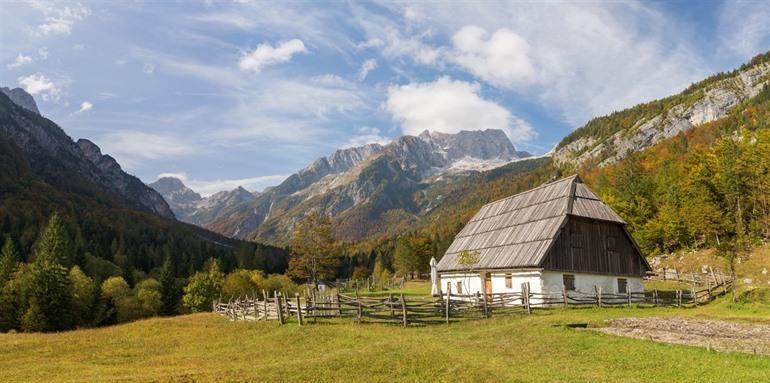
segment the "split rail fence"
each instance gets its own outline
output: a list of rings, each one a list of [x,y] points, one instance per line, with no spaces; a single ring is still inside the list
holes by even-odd
[[[299,325],[329,318],[354,318],[359,321],[397,323],[402,325],[448,323],[464,319],[483,318],[512,312],[531,313],[533,309],[541,309],[562,307],[591,306],[603,307],[608,306],[637,305],[691,307],[711,301],[717,297],[726,294],[734,288],[734,281],[730,278],[716,279],[714,284],[708,283],[706,288],[696,289],[695,284],[688,290],[654,290],[644,292],[612,293],[603,292],[601,287],[596,287],[593,292],[580,292],[563,290],[559,293],[540,293],[532,292],[528,283],[521,284],[521,292],[507,293],[461,295],[448,293],[431,296],[414,296],[401,294],[371,294],[361,295],[358,289],[353,295],[344,293],[296,295],[292,298],[285,293],[274,292],[271,296],[262,291],[262,301],[256,293],[249,297],[241,297],[226,302],[218,300],[213,303],[213,311],[235,320],[276,320],[281,324],[295,320]]]

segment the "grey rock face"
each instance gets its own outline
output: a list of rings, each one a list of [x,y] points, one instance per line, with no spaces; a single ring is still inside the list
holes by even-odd
[[[0,87],[0,91],[11,99],[15,104],[35,113],[40,114],[37,106],[33,96],[26,92],[24,89],[20,88],[9,89],[8,87]]]
[[[681,104],[650,118],[637,121],[631,128],[618,131],[606,140],[600,142],[592,137],[583,137],[557,150],[553,156],[557,163],[573,162],[580,164],[603,155],[600,166],[611,164],[623,159],[631,153],[642,150],[659,142],[699,125],[720,119],[726,116],[733,107],[746,100],[757,95],[764,85],[768,82],[767,77],[770,72],[770,63],[764,63],[741,71],[708,87],[700,98],[690,105]]]
[[[124,172],[121,167],[113,157],[102,154],[100,148],[92,142],[86,139],[79,139],[77,143],[86,158],[100,170],[102,180],[112,192],[121,196],[135,205],[143,207],[163,217],[174,219],[174,214],[168,205],[160,194],[146,185],[136,177]]]

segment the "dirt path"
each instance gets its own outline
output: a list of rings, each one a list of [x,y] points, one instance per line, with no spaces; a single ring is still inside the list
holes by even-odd
[[[606,321],[607,327],[596,328],[592,329],[609,334],[668,343],[705,347],[719,351],[730,351],[757,354],[770,355],[770,326],[766,325],[733,323],[724,321],[683,318],[620,318]]]

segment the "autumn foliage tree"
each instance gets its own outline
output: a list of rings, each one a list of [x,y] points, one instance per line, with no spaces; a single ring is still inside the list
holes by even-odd
[[[291,241],[291,257],[287,274],[291,277],[297,279],[304,279],[310,281],[316,286],[318,279],[332,278],[336,275],[339,264],[338,247],[333,235],[332,224],[329,217],[316,212],[312,212],[305,216],[297,225]]]

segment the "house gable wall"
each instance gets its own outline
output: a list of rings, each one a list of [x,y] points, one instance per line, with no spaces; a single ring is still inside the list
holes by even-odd
[[[633,276],[643,276],[648,269],[644,260],[621,225],[616,223],[569,216],[542,262],[541,267],[547,270]]]

